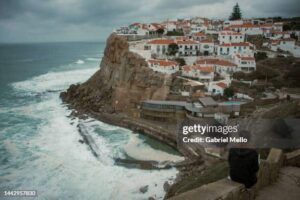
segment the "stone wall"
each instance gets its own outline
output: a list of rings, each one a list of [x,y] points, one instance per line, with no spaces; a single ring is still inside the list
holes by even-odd
[[[211,183],[173,197],[169,200],[193,200],[197,199],[210,200],[242,200],[246,199],[249,200],[254,199],[256,193],[261,189],[273,183],[277,180],[280,168],[284,165],[288,165],[299,166],[300,160],[300,150],[295,151],[284,155],[281,149],[272,149],[271,150],[266,160],[261,160],[260,164],[260,168],[258,174],[258,181],[254,188],[250,191],[252,192],[247,191],[243,185],[232,181],[227,178]]]

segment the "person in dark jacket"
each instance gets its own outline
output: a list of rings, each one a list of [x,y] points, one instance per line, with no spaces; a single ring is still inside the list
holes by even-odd
[[[236,148],[231,148],[229,151],[229,155],[228,160],[229,164],[230,176],[231,180],[244,184],[246,188],[250,188],[257,183],[257,178],[256,173],[257,173],[259,169],[258,154],[255,149],[253,149],[247,148],[247,145],[241,145],[240,147]],[[244,135],[245,133],[241,134]]]

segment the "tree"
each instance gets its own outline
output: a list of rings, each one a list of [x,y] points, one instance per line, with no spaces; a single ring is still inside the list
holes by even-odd
[[[232,97],[234,95],[234,91],[230,86],[229,88],[225,88],[224,91],[224,95],[228,98]]]
[[[168,45],[168,54],[171,55],[175,55],[178,51],[179,48],[177,44],[176,43],[172,43]]]
[[[176,58],[175,61],[179,63],[180,66],[182,66],[186,65],[186,63],[184,59],[182,58]]]
[[[162,35],[164,33],[164,29],[162,28],[157,29],[156,31],[158,35]]]
[[[265,52],[258,52],[253,56],[255,56],[255,60],[258,61],[263,60],[267,58],[268,58],[267,53]]]
[[[233,11],[230,17],[229,16],[229,20],[238,20],[242,18],[242,14],[238,3],[235,3],[237,4],[233,7]]]

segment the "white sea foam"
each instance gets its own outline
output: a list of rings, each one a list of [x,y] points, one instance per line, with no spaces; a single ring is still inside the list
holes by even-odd
[[[94,58],[90,57],[92,58],[86,58],[87,61],[100,61],[100,58]]]
[[[140,140],[136,134],[130,134],[130,139],[124,148],[124,150],[129,156],[139,160],[148,160],[161,162],[166,161],[171,161],[176,162],[183,161],[185,157],[175,155],[151,148],[149,145],[144,144],[140,145],[143,141]]]
[[[82,64],[86,63],[82,60],[80,59],[75,62],[77,64]]]
[[[61,90],[65,89],[70,85],[74,83],[77,83],[82,82],[86,80],[94,73],[99,69],[97,68],[89,68],[87,69],[80,69],[67,71],[53,72],[49,72],[45,74],[31,78],[31,79],[19,82],[13,83],[12,85],[15,89],[30,92],[44,92],[56,90]]]
[[[139,140],[127,141],[114,140],[108,137],[116,131],[132,135],[129,130],[109,125],[98,121],[88,120],[78,121],[78,119],[72,120],[67,117],[71,111],[62,106],[57,92],[47,94],[47,99],[25,106],[24,105],[17,109],[12,107],[11,112],[15,112],[41,121],[37,129],[21,129],[23,137],[27,134],[35,135],[28,141],[19,138],[18,143],[24,143],[24,146],[31,151],[32,156],[28,158],[24,157],[20,168],[13,167],[7,169],[11,170],[2,177],[6,181],[5,185],[10,186],[15,189],[31,188],[37,190],[38,194],[41,199],[114,199],[146,199],[151,196],[157,199],[162,199],[165,193],[163,189],[163,185],[165,181],[176,178],[177,169],[159,170],[151,170],[129,169],[119,166],[114,165],[113,156],[115,151],[121,151],[123,147],[127,142],[131,153],[135,158],[140,158],[141,154],[160,154],[164,157],[166,153],[152,149]],[[12,84],[13,88],[17,91],[34,92],[42,93],[51,90],[59,90],[66,89],[70,84],[84,81],[90,77],[98,68],[82,69],[69,71],[51,72],[30,79]],[[82,139],[76,127],[78,123],[83,123],[87,128],[88,132],[94,140],[99,150],[99,159],[95,158],[86,144],[82,144],[78,141]],[[8,150],[14,154],[19,151],[16,146],[12,146],[9,141],[5,145]],[[143,194],[139,192],[139,187],[149,185],[148,193]],[[98,127],[100,131],[104,131],[109,136],[103,136],[95,131]],[[14,137],[15,141],[19,137]],[[144,146],[147,150],[142,150]]]

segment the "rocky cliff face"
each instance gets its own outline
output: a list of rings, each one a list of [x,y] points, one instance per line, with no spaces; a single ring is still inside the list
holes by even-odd
[[[141,100],[148,99],[165,100],[169,91],[169,83],[171,83],[171,76],[155,72],[147,67],[147,64],[144,58],[134,53],[129,51],[129,45],[125,38],[112,34],[107,40],[104,56],[100,65],[100,68],[89,80],[82,84],[75,85],[71,85],[67,91],[61,93],[61,97],[65,102],[69,103],[79,110],[91,110],[97,112],[113,112],[117,111],[126,112],[140,104]]]

